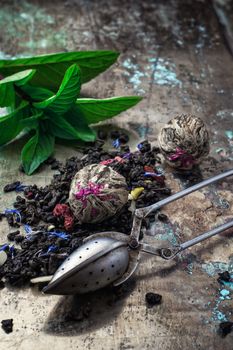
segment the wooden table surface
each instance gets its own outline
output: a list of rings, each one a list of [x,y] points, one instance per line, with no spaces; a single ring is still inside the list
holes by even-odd
[[[140,139],[147,138],[156,144],[158,131],[168,120],[180,113],[193,113],[205,120],[211,135],[211,155],[200,165],[201,173],[204,178],[218,173],[222,170],[232,168],[233,161],[233,59],[227,46],[226,31],[219,23],[210,1],[143,1],[135,0],[123,1],[91,0],[41,1],[1,1],[0,14],[0,57],[6,57],[63,51],[80,50],[115,49],[122,53],[116,65],[93,81],[83,86],[82,95],[100,98],[121,95],[135,94],[144,96],[144,100],[134,108],[113,119],[111,123],[130,130]],[[222,286],[217,283],[218,272],[226,270],[233,272],[233,242],[232,229],[207,242],[192,249],[173,262],[165,262],[153,257],[144,256],[137,272],[121,290],[118,297],[101,291],[90,297],[66,297],[42,295],[36,288],[17,289],[13,288],[1,290],[0,319],[14,318],[14,332],[8,335],[1,330],[0,349],[16,350],[28,350],[34,346],[37,350],[90,349],[118,349],[195,350],[222,349],[229,350],[233,348],[233,333],[223,339],[216,333],[221,320],[233,320],[232,289],[229,298],[221,297]],[[147,233],[146,241],[156,245],[181,242],[223,222],[233,216],[232,178],[217,185],[207,188],[164,208],[170,220],[167,224],[156,223]],[[50,182],[53,172],[44,167],[30,178],[18,172],[20,148],[20,142],[15,142],[0,151],[0,210],[11,207],[15,194],[2,194],[3,185],[18,179],[24,183],[45,185]],[[72,308],[76,308],[88,305],[92,308],[90,316],[79,322],[66,322],[66,315]],[[185,178],[164,167],[167,181],[174,192],[190,184]],[[163,302],[159,307],[146,308],[145,295],[148,291],[162,294]],[[61,160],[77,153],[76,149],[57,145],[55,156]],[[4,220],[0,226],[1,241],[3,244],[10,229]],[[231,15],[231,2],[226,1],[229,7],[224,7],[225,14]]]

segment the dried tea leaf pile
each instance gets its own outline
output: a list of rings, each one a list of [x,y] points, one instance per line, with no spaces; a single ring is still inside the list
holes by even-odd
[[[141,207],[149,205],[169,195],[171,190],[165,186],[164,177],[159,167],[160,163],[159,150],[151,147],[150,143],[146,141],[139,143],[137,152],[131,152],[128,146],[124,145],[110,152],[103,150],[104,141],[98,140],[93,147],[85,150],[85,154],[81,158],[73,157],[66,160],[64,165],[54,159],[48,159],[47,164],[59,171],[54,175],[50,184],[44,187],[32,186],[24,186],[18,182],[5,187],[5,191],[15,190],[23,191],[23,195],[17,195],[13,210],[6,211],[0,215],[6,218],[10,226],[16,229],[8,235],[9,242],[3,242],[0,249],[7,253],[7,261],[0,268],[0,278],[6,283],[19,286],[24,284],[34,277],[52,275],[69,254],[82,244],[83,238],[95,232],[108,231],[120,231],[126,234],[130,233],[132,221],[131,201],[128,201],[116,215],[100,223],[90,224],[91,223],[80,224],[75,218],[67,224],[69,216],[63,215],[56,215],[59,211],[69,213],[68,199],[71,182],[76,173],[84,167],[91,164],[102,164],[110,167],[125,178],[131,199],[135,200],[135,207]],[[154,218],[153,214],[143,222],[145,226]],[[126,136],[124,142],[128,141]]]

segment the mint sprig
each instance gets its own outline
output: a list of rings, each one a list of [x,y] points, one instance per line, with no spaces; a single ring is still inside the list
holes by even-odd
[[[67,140],[79,140],[90,142],[95,140],[96,134],[88,125],[110,118],[135,105],[142,99],[138,96],[118,97],[103,99],[80,98],[81,83],[87,81],[94,76],[108,67],[114,56],[110,51],[106,52],[97,51],[96,56],[89,52],[48,55],[31,58],[4,62],[0,60],[0,73],[5,74],[9,72],[14,73],[0,80],[0,107],[6,107],[10,113],[0,118],[0,146],[9,142],[17,136],[21,131],[25,130],[32,133],[31,137],[22,149],[21,160],[26,174],[31,175],[53,152],[56,138]],[[19,70],[23,68],[30,68],[25,70]],[[51,77],[55,80],[51,83]],[[47,71],[48,76],[44,76]],[[73,61],[77,62],[70,65]],[[63,75],[61,80],[61,71]]]

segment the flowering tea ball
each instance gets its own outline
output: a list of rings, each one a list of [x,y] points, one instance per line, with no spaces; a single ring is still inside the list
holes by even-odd
[[[69,196],[69,205],[75,217],[81,223],[97,223],[115,215],[124,205],[128,200],[128,194],[126,181],[124,177],[108,166],[99,164],[93,164],[85,167],[78,172],[77,172],[72,181]]]
[[[174,118],[167,123],[160,131],[158,140],[161,151],[165,158],[168,164],[173,167],[183,169],[190,169],[196,164],[200,163],[203,157],[207,156],[209,152],[210,146],[209,139],[209,135],[206,127],[203,121],[199,118],[195,116],[191,115],[182,115]]]

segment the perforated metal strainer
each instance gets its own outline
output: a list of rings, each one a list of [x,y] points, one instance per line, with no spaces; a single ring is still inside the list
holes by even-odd
[[[157,210],[163,206],[210,184],[233,175],[233,169],[227,171],[177,193],[167,198],[148,207],[137,209],[134,214],[133,227],[129,236],[119,232],[103,232],[92,235],[84,240],[84,244],[73,252],[62,264],[56,272],[49,283],[43,290],[44,293],[53,294],[80,294],[85,293],[99,289],[111,284],[116,286],[121,284],[129,278],[133,274],[137,267],[139,262],[141,252],[152,254],[167,260],[174,258],[180,252],[233,226],[233,220],[198,236],[186,242],[171,248],[157,248],[139,241],[139,236],[141,228],[142,220],[152,212]]]

